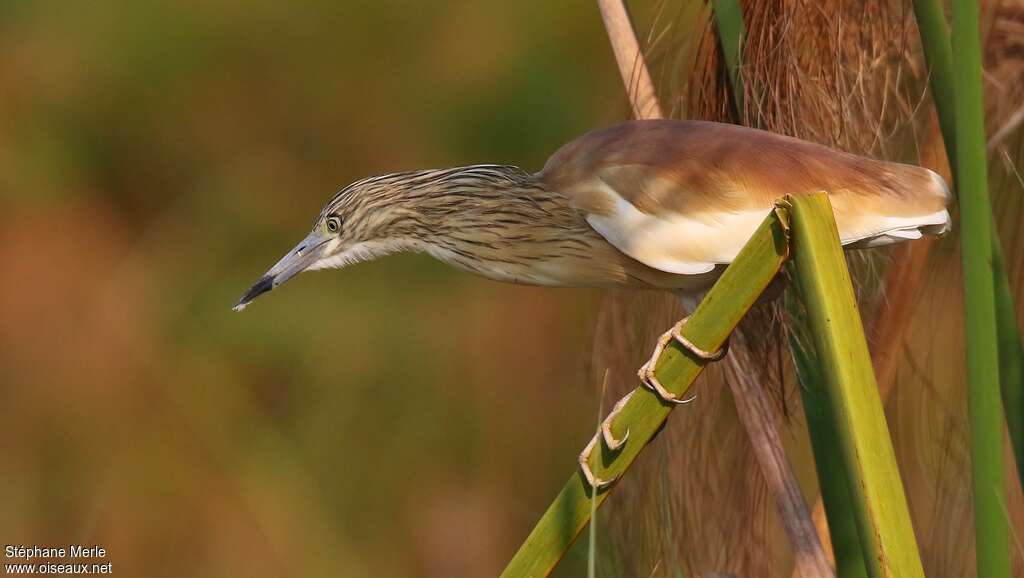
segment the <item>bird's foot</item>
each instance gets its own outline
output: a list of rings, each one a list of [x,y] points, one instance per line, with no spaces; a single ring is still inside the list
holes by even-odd
[[[671,329],[659,338],[651,357],[640,369],[638,374],[643,384],[660,398],[664,402],[672,404],[683,404],[692,401],[696,397],[681,398],[666,389],[656,377],[654,371],[657,361],[670,341],[674,340],[696,356],[701,359],[709,361],[717,361],[723,358],[728,350],[727,345],[713,353],[709,353],[695,345],[682,335],[681,330],[689,318],[688,315],[674,325]]]
[[[606,447],[613,452],[621,449],[629,437],[629,429],[627,428],[621,439],[615,438],[611,430],[612,425],[614,420],[629,401],[635,391],[631,391],[614,405],[611,411],[601,424],[601,431]]]
[[[698,347],[681,334],[682,328],[689,319],[688,315],[674,325],[672,329],[668,332],[672,338],[689,351],[699,358],[708,361],[715,362],[724,358],[728,351],[728,340],[722,348],[714,352],[708,352]]]
[[[603,439],[606,447],[611,451],[617,451],[623,447],[629,436],[628,428],[621,438],[616,438],[611,430],[612,423],[625,406],[635,391],[634,390],[619,400],[613,407],[611,411],[601,424],[600,429],[593,437],[578,457],[580,468],[588,484],[596,490],[600,490],[612,484],[616,478],[604,479],[598,478],[593,472],[589,464],[590,458],[597,444],[599,438]]]

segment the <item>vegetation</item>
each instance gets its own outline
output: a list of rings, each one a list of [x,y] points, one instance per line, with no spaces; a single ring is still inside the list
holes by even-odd
[[[1005,513],[1006,493],[1003,486],[1003,400],[1008,402],[1005,411],[1020,468],[1022,451],[1021,440],[1021,407],[1020,341],[1013,304],[1001,258],[1000,242],[994,230],[988,190],[988,170],[981,82],[981,56],[977,3],[959,0],[954,1],[953,51],[941,9],[936,0],[917,0],[915,7],[933,76],[931,83],[951,165],[955,168],[957,192],[960,200],[969,414],[970,420],[972,472],[978,575],[999,577],[1010,575],[1008,533]],[[1006,373],[1001,383],[1000,370]]]
[[[798,339],[793,340],[795,360],[799,370],[809,424],[817,457],[825,456],[824,448],[839,447],[846,466],[844,477],[819,466],[820,480],[827,493],[830,521],[837,524],[837,563],[845,575],[904,576],[924,575],[882,407],[844,261],[831,269],[813,258],[816,249],[830,243],[803,239],[804,254],[797,249],[797,273],[803,293],[809,297],[808,318],[816,347],[824,356],[816,356]],[[940,85],[952,79],[948,66],[932,78],[940,108],[940,120],[947,135],[947,146],[957,160],[960,189],[964,172],[971,171],[970,181],[982,202],[975,201],[978,221],[964,233],[974,235],[971,241],[965,240],[964,261],[969,344],[980,331],[987,332],[968,348],[968,374],[971,381],[972,455],[980,575],[1008,575],[1005,506],[1001,518],[996,519],[996,504],[1006,504],[1002,496],[1001,425],[998,368],[1010,366],[1011,381],[1003,383],[1002,398],[1012,400],[1019,394],[1020,344],[1015,318],[1012,299],[1000,256],[998,237],[986,227],[990,220],[980,99],[980,60],[978,53],[976,7],[964,1],[957,9],[962,15],[958,28],[964,53],[957,85]],[[744,27],[737,3],[716,2],[715,15],[737,114],[744,115],[744,93],[740,57]],[[944,25],[940,9],[918,3],[925,42],[932,45],[928,60],[934,66],[950,53],[933,51],[943,42]],[[857,522],[859,545],[849,546],[850,513]],[[829,309],[827,296],[844,296],[845,306]],[[1007,409],[1012,439],[1016,439],[1015,409]],[[861,362],[854,370],[834,365],[850,359],[851,355]],[[828,394],[823,397],[808,390],[825,383]],[[950,118],[956,121],[956,140],[948,139]],[[955,92],[956,115],[945,108]],[[817,412],[831,409],[832,425]],[[1010,359],[997,360],[998,352],[1010,352]],[[840,326],[845,330],[829,334],[830,326]],[[834,234],[826,236],[839,252]],[[995,322],[996,302],[1003,315]],[[846,343],[852,333],[861,337]],[[825,362],[819,369],[814,360]],[[838,291],[835,283],[848,289]]]
[[[793,246],[796,275],[806,302],[810,332],[821,364],[820,372],[838,435],[838,443],[852,499],[864,561],[871,576],[924,576],[900,475],[897,466],[850,279],[827,197],[818,195],[792,198]]]
[[[815,347],[821,352],[823,381],[827,384],[829,404],[840,434],[839,444],[848,479],[855,480],[854,502],[860,541],[872,576],[923,576],[923,572],[865,341],[846,264],[825,194],[791,197],[772,213],[701,303],[687,324],[685,337],[709,351],[719,347],[779,271],[790,252],[790,235],[801,288],[808,299],[807,306]],[[501,575],[506,576],[547,576],[582,530],[595,508],[606,499],[611,490],[598,493],[594,505],[585,478],[578,472],[572,476]],[[638,387],[614,423],[613,432],[619,439],[629,431],[629,440],[622,450],[613,453],[604,448],[593,470],[600,479],[620,477],[662,425],[672,408],[643,387]],[[675,343],[663,353],[656,366],[657,376],[675,395],[683,395],[704,364]]]
[[[787,230],[783,211],[769,216],[702,302],[685,326],[684,335],[693,343],[711,352],[722,346],[731,332],[778,272],[788,254]],[[547,575],[570,547],[589,520],[591,512],[590,488],[579,471],[573,473],[502,574],[506,577]],[[657,434],[674,406],[664,403],[646,388],[638,387],[613,424],[613,432],[620,440],[628,431],[629,439],[623,448],[613,454],[604,448],[592,456],[592,470],[599,478],[608,479],[622,476],[650,440]],[[656,376],[674,395],[683,396],[706,363],[673,342],[663,353],[655,367]],[[613,490],[614,486],[596,495],[597,506],[601,504]]]
[[[658,365],[659,378],[699,397],[673,415],[641,389],[615,426],[632,434],[623,451],[593,456],[599,475],[625,474],[611,489],[594,495],[568,467],[592,433],[599,400],[589,393],[607,370],[607,404],[633,388],[651,341],[679,316],[677,301],[661,294],[532,288],[491,283],[413,256],[396,257],[294,284],[242,317],[229,311],[240,290],[307,226],[309,216],[346,181],[386,171],[479,162],[509,162],[534,170],[568,138],[631,115],[595,5],[560,2],[343,3],[333,2],[42,2],[1,2],[0,259],[0,418],[4,434],[0,533],[10,543],[88,543],[105,547],[117,574],[201,576],[483,576],[547,573],[581,576],[788,576],[794,555],[720,367],[704,367],[673,347]],[[839,260],[825,259],[833,272],[800,263],[800,218],[788,207],[794,241],[787,307],[751,303],[785,253],[777,220],[747,249],[762,252],[731,271],[685,331],[710,348],[739,324],[760,360],[748,377],[765,388],[802,496],[812,507],[840,578],[892,574],[936,578],[1020,575],[1024,568],[1024,363],[1019,328],[1024,282],[1024,58],[1020,2],[796,0],[629,1],[652,82],[647,103],[662,116],[742,122],[854,152],[932,167],[954,183],[961,200],[951,236],[847,256],[881,395],[874,397]],[[844,334],[861,364],[837,369],[833,341],[825,332],[813,282],[825,280],[843,303]],[[591,546],[576,538],[601,503],[600,521]],[[521,543],[562,482],[561,494],[525,544]],[[1015,459],[1001,453],[1005,421]]]

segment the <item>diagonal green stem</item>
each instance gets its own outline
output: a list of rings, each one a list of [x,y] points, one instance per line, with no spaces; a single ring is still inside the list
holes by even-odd
[[[771,213],[693,313],[683,330],[687,339],[712,352],[721,345],[778,272],[788,254],[788,231],[783,210]],[[572,544],[589,521],[592,507],[591,490],[578,470],[570,478],[502,573],[503,578],[536,577],[548,575]],[[662,402],[645,388],[638,388],[615,421],[612,432],[620,438],[629,432],[628,443],[615,455],[605,449],[595,452],[590,464],[596,475],[606,479],[622,475],[657,432],[673,407]],[[698,359],[674,343],[662,353],[656,365],[656,377],[674,394],[682,397],[703,368],[706,361]],[[603,503],[615,486],[596,494],[596,506]]]

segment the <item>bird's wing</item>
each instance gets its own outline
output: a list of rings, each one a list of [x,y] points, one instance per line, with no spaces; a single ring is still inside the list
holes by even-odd
[[[732,261],[781,196],[824,190],[830,194],[843,244],[884,244],[946,229],[949,217],[945,207],[950,196],[944,182],[933,172],[920,167],[871,160],[799,140],[749,128],[707,121],[634,121],[588,133],[556,151],[538,176],[545,185],[568,196],[595,230],[622,252],[655,269],[678,274],[700,274]]]

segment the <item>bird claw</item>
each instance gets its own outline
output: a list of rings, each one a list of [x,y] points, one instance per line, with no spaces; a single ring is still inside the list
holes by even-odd
[[[714,362],[721,360],[728,353],[728,340],[726,345],[714,352],[708,352],[698,347],[681,334],[682,328],[688,320],[690,316],[686,316],[674,325],[672,329],[668,332],[672,338],[689,351],[699,358],[707,361]]]
[[[635,391],[629,393],[618,401],[613,407],[611,411],[601,424],[601,433],[607,448],[611,451],[617,451],[622,448],[628,439],[630,431],[627,428],[621,439],[615,438],[611,430],[612,425],[614,420],[625,406]]]
[[[644,386],[651,391],[663,402],[676,405],[686,404],[696,399],[696,395],[686,398],[681,398],[665,388],[655,376],[653,369],[649,366],[653,365],[650,361],[642,366],[639,372],[639,376]]]
[[[638,374],[644,386],[651,390],[663,402],[671,404],[685,404],[697,399],[695,395],[688,398],[680,398],[663,386],[654,374],[654,368],[658,360],[670,341],[674,340],[697,357],[707,361],[717,361],[722,359],[728,351],[728,343],[717,351],[710,353],[698,347],[682,335],[681,331],[689,317],[689,315],[678,322],[668,331],[659,338],[650,359],[640,369]],[[589,464],[590,459],[599,439],[603,439],[605,446],[611,451],[617,451],[623,447],[629,436],[628,428],[621,438],[616,438],[611,430],[614,420],[622,410],[633,394],[635,390],[618,401],[609,414],[602,422],[598,431],[590,440],[578,457],[580,468],[588,484],[595,490],[599,491],[611,485],[617,478],[601,479],[594,474]]]
[[[602,422],[600,428],[580,454],[578,459],[581,470],[588,484],[594,489],[599,491],[612,484],[618,478],[604,479],[598,478],[593,472],[589,464],[590,458],[597,444],[599,438],[603,439],[606,447],[613,452],[620,450],[629,438],[629,431],[628,427],[622,438],[616,438],[611,430],[614,420],[622,410],[633,394],[634,390],[619,400],[608,415]]]
[[[580,454],[578,460],[581,470],[589,486],[595,491],[599,491],[609,486],[615,481],[615,477],[607,480],[599,478],[593,473],[590,467],[589,462],[592,453],[601,435],[598,431],[591,439]]]
[[[717,361],[723,358],[728,350],[727,346],[713,353],[709,353],[695,345],[682,335],[681,330],[689,318],[689,315],[678,322],[667,332],[659,338],[650,359],[640,368],[638,375],[644,385],[663,401],[672,404],[684,404],[694,400],[696,396],[682,399],[665,388],[655,376],[654,369],[658,360],[670,341],[674,340],[697,357],[707,361]]]

